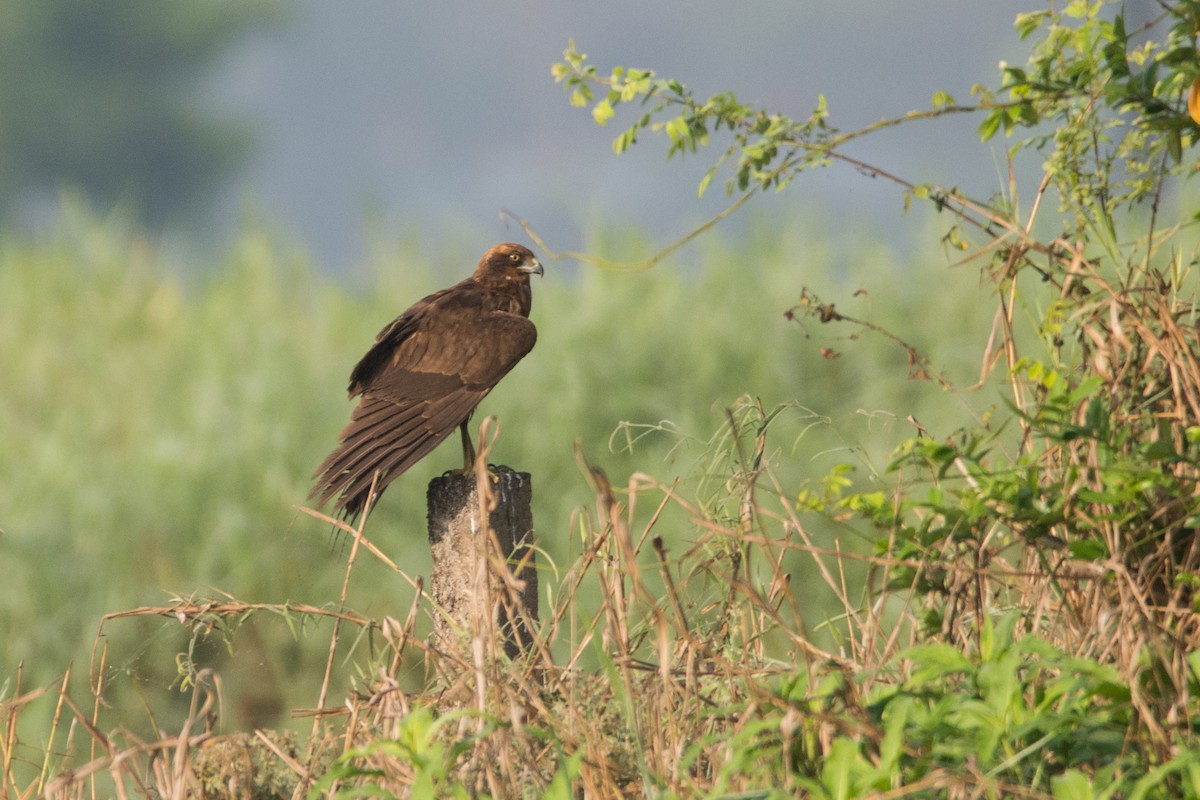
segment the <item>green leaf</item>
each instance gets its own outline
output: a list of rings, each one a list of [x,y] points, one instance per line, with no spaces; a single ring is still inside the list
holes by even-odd
[[[958,648],[939,642],[917,646],[902,654],[904,658],[910,660],[914,667],[914,671],[905,685],[916,688],[941,678],[948,674],[969,673],[973,668],[972,663]]]
[[[592,98],[592,91],[590,87],[586,85],[579,85],[571,93],[569,97],[570,104],[574,107],[584,107],[588,105]]]
[[[1168,154],[1176,164],[1182,161],[1182,151],[1183,147],[1181,133],[1180,129],[1174,128],[1165,133],[1168,150]]]
[[[1073,540],[1068,543],[1068,548],[1073,558],[1089,561],[1099,561],[1107,558],[1109,554],[1106,546],[1098,539],[1088,538],[1086,539]]]
[[[608,122],[614,115],[613,106],[606,97],[595,104],[592,110],[593,119],[599,126],[606,126]]]
[[[933,108],[938,109],[956,105],[955,98],[943,90],[938,90],[933,93],[931,104]]]
[[[865,763],[856,744],[849,739],[838,738],[833,743],[825,759],[821,774],[821,779],[832,800],[847,800],[852,796],[853,784],[852,778],[855,768]]]
[[[1046,11],[1036,11],[1034,12],[1025,12],[1017,14],[1014,26],[1022,40],[1025,39],[1032,33],[1039,28],[1043,20],[1052,12]]]
[[[1066,773],[1051,778],[1051,789],[1054,800],[1094,800],[1095,792],[1091,782],[1083,773],[1077,770],[1070,770]]]
[[[560,765],[542,796],[544,800],[573,800],[574,796],[572,788],[578,776],[584,754],[582,750],[572,755],[564,760],[560,760]]]
[[[900,760],[905,743],[904,739],[910,715],[914,702],[912,698],[907,696],[898,696],[886,705],[886,709],[883,713],[885,724],[885,734],[880,744],[879,757],[879,768],[883,776],[890,777],[892,773],[899,770]]]
[[[1064,11],[1064,15],[1079,19],[1088,18],[1092,15],[1091,6],[1091,0],[1072,0],[1067,5]]]
[[[630,146],[636,142],[636,134],[637,128],[636,126],[627,130],[615,139],[613,145],[613,150],[615,154],[621,154]]]
[[[563,54],[564,60],[574,68],[579,68],[587,57],[586,55],[577,51],[574,39],[570,38],[568,41],[568,46]]]
[[[1148,461],[1167,461],[1176,459],[1178,455],[1169,430],[1159,433],[1159,438],[1152,442],[1147,443],[1142,449],[1142,455]]]
[[[978,130],[982,141],[987,141],[991,139],[999,129],[1005,116],[1003,110],[998,109],[991,112],[983,121],[979,126]]]
[[[671,119],[665,124],[664,129],[670,140],[677,145],[689,139],[689,129],[687,119],[683,116],[679,116]]]

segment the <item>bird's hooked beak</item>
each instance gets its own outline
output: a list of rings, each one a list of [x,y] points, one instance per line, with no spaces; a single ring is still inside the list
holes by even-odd
[[[538,260],[534,258],[523,263],[518,269],[521,272],[527,274],[535,274],[541,276],[545,273],[542,266]]]

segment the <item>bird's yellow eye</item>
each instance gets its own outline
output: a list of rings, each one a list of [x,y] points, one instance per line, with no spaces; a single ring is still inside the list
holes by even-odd
[[[521,257],[519,253],[514,252],[509,254],[509,260],[515,263],[520,261]]]

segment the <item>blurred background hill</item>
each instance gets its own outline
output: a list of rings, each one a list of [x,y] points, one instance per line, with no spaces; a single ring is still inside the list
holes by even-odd
[[[749,5],[687,2],[568,4],[534,0],[461,7],[452,4],[402,5],[370,0],[351,5],[263,0],[163,7],[152,0],[117,0],[103,5],[72,0],[17,0],[0,21],[0,200],[10,220],[46,224],[58,214],[57,192],[63,187],[82,189],[102,210],[123,199],[146,221],[206,246],[227,242],[246,212],[281,227],[326,269],[348,269],[364,254],[368,235],[421,232],[430,245],[468,233],[473,241],[454,255],[465,257],[503,233],[496,211],[505,206],[528,219],[561,250],[580,247],[596,219],[645,227],[657,242],[677,237],[721,207],[721,192],[694,200],[704,159],[667,168],[652,147],[613,158],[609,145],[616,131],[595,126],[587,113],[571,109],[548,73],[571,37],[600,64],[649,67],[686,81],[700,94],[732,89],[742,98],[803,117],[825,93],[836,125],[851,128],[928,103],[932,85],[966,101],[973,82],[992,76],[999,59],[1021,57],[1012,19],[1020,4],[934,0],[892,5],[859,0],[834,5],[767,0]],[[998,167],[965,121],[940,127],[936,144],[915,127],[872,139],[858,155],[889,164],[915,181],[953,176],[977,183],[963,188],[986,196],[997,183]],[[760,204],[760,213],[806,213],[853,219],[884,235],[896,232],[899,203],[892,190],[836,169],[813,177],[802,190]]]

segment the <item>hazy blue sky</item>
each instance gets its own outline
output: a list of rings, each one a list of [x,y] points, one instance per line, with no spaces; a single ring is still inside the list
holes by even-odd
[[[990,0],[696,1],[570,3],[546,1],[420,4],[373,0],[337,3],[308,0],[291,5],[291,21],[282,31],[248,41],[231,54],[214,83],[221,102],[252,118],[261,139],[258,155],[225,202],[233,210],[243,202],[307,243],[320,263],[336,269],[360,257],[368,212],[386,232],[418,227],[435,234],[468,231],[467,252],[500,238],[521,236],[498,221],[497,210],[505,206],[528,218],[557,249],[581,247],[587,227],[598,222],[635,222],[664,244],[713,213],[725,198],[717,184],[703,203],[695,199],[696,182],[718,151],[667,163],[663,145],[649,138],[620,158],[609,147],[626,115],[601,130],[584,110],[572,108],[549,74],[570,37],[604,72],[616,65],[649,67],[689,84],[699,95],[727,89],[796,117],[806,116],[822,92],[828,99],[834,125],[845,129],[928,104],[933,89],[944,89],[966,102],[973,82],[997,83],[997,61],[1026,57],[1011,26],[1015,14],[1038,4]],[[919,126],[860,144],[855,153],[913,179],[965,183],[985,195],[998,185],[995,156],[974,134],[975,120]],[[839,168],[798,181],[782,198],[770,198],[751,214],[823,214],[848,226],[857,220],[886,228],[900,217],[897,190]]]

